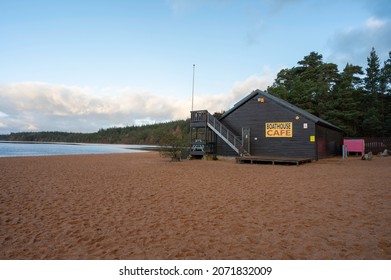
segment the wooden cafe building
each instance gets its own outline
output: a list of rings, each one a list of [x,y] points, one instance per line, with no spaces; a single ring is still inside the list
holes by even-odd
[[[260,162],[264,160],[268,162],[292,162],[297,164],[341,154],[343,138],[343,131],[332,124],[312,114],[266,92],[259,90],[255,90],[241,100],[219,117],[211,115],[207,110],[191,111],[191,156],[202,156],[210,154],[228,156],[236,156],[239,162],[252,161]]]

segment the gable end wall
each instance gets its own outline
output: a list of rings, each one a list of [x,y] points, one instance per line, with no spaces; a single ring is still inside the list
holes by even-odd
[[[241,136],[243,126],[251,129],[251,149],[250,154],[254,156],[287,157],[306,158],[317,159],[317,147],[315,142],[310,142],[311,136],[315,136],[316,128],[316,124],[312,121],[301,115],[281,105],[259,93],[253,98],[249,100],[221,120],[223,124],[232,129],[235,134]],[[293,136],[289,138],[275,138],[265,136],[265,122],[292,122],[293,130]],[[217,153],[224,155],[237,155],[231,148],[220,139],[218,139],[217,146]],[[258,101],[262,96],[264,99],[264,104]],[[307,123],[307,128],[304,128],[304,123]]]

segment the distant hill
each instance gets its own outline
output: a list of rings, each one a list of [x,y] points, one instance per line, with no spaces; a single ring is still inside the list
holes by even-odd
[[[84,143],[97,143],[120,144],[133,144],[156,145],[166,145],[174,138],[179,140],[182,142],[187,143],[189,139],[189,131],[190,119],[185,120],[181,120],[155,124],[138,126],[117,127],[105,129],[101,129],[97,132],[91,133],[78,133],[54,131],[36,132],[23,132],[13,133],[6,135],[0,135],[0,140],[5,141],[26,141],[49,142],[61,142]]]

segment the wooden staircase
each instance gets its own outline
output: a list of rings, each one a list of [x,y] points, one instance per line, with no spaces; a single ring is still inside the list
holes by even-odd
[[[206,110],[200,111],[192,111],[192,122],[193,120],[193,115],[197,116],[197,121],[199,121],[201,115],[202,117],[202,121],[205,121],[208,128],[212,130],[216,135],[232,148],[238,155],[243,156],[251,156],[243,147],[242,139],[231,131],[225,126],[216,118]]]

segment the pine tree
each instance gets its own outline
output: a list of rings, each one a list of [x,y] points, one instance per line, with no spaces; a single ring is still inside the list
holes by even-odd
[[[390,50],[388,59],[385,62],[384,60],[384,65],[381,71],[383,79],[382,78],[383,84],[383,93],[387,95],[391,95],[391,52]]]
[[[382,81],[381,88],[383,93],[382,98],[383,98],[384,118],[384,131],[385,135],[390,136],[391,136],[391,52],[390,50],[388,60],[384,61],[384,65],[382,69],[381,70]]]
[[[366,69],[366,76],[364,79],[365,83],[365,87],[367,94],[377,96],[380,94],[381,90],[381,78],[380,61],[378,56],[374,48],[371,49],[370,55],[367,59],[368,66]]]
[[[384,67],[380,68],[380,61],[373,47],[369,55],[365,76],[361,78],[363,74],[362,67],[348,64],[340,74],[336,65],[332,63],[323,63],[321,54],[312,52],[297,63],[296,67],[281,70],[272,86],[268,88],[268,92],[281,98],[340,127],[350,136],[391,136],[391,51],[388,58],[384,63]]]
[[[365,95],[363,101],[362,107],[365,112],[363,123],[363,134],[366,136],[378,136],[382,135],[382,121],[384,121],[384,112],[382,100],[381,83],[382,79],[381,75],[380,62],[379,58],[374,48],[373,47],[367,60],[366,77],[364,78],[365,86]]]
[[[290,69],[284,69],[279,72],[276,80],[272,87],[267,88],[270,93],[280,97],[297,106],[313,114],[323,118],[329,109],[329,104],[328,104],[332,97],[330,95],[339,75],[338,72],[337,65],[332,63],[323,63],[322,59],[322,55],[312,51],[309,55],[304,57],[303,60],[298,61],[298,66]]]
[[[363,116],[360,106],[363,94],[362,83],[360,76],[364,74],[361,67],[352,65],[348,63],[341,74],[335,86],[334,97],[332,103],[332,107],[329,112],[328,120],[334,124],[342,128],[348,136],[352,137],[361,135],[361,127]]]

